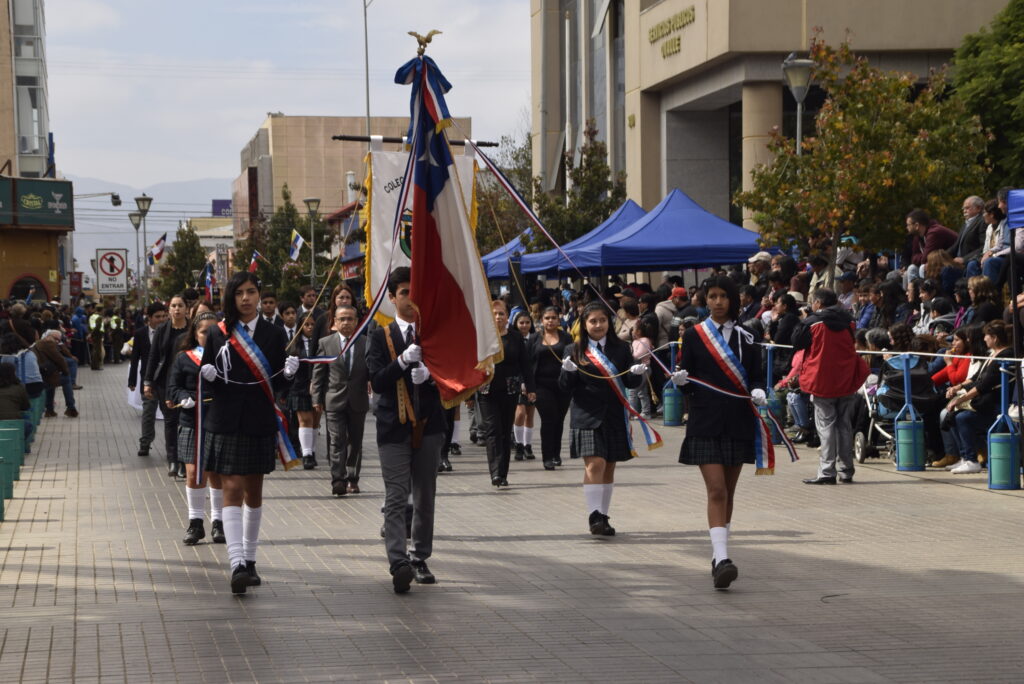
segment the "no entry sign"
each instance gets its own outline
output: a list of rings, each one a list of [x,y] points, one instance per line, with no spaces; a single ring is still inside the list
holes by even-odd
[[[127,265],[127,249],[97,249],[96,256],[97,294],[103,295],[108,294],[128,294]]]

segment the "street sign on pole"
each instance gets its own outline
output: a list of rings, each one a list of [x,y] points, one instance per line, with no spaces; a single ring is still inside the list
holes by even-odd
[[[96,249],[96,292],[100,295],[123,295],[128,293],[127,262],[128,249]]]

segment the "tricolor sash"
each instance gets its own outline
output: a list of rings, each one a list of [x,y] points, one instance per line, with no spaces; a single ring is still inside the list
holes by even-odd
[[[202,394],[202,374],[197,372],[196,400],[195,411],[196,411],[193,448],[195,452],[196,483],[202,486],[204,467],[203,461]],[[185,352],[188,358],[200,368],[203,351],[203,347],[198,346]]]
[[[664,445],[662,438],[630,404],[626,396],[626,388],[614,363],[604,355],[596,343],[591,340],[584,354],[589,361],[594,364],[601,376],[606,380],[624,409],[624,419],[626,426],[626,433],[631,455],[635,457],[638,455],[633,446],[632,431],[630,416],[635,417],[640,423],[643,434],[649,451]]]
[[[254,342],[241,323],[237,323],[228,343],[240,357],[257,380],[260,386],[274,410],[278,428],[277,437],[279,459],[286,471],[298,466],[301,462],[295,453],[287,433],[285,416],[276,403],[270,381],[272,375],[270,365],[262,351]]]
[[[691,377],[690,381],[731,396],[741,397],[746,400],[755,419],[755,440],[754,438],[756,470],[757,475],[774,474],[775,456],[770,432],[763,418],[751,399],[749,378],[745,368],[736,354],[728,345],[712,320],[708,318],[695,328],[699,337],[717,364],[729,381],[736,394],[725,392],[707,382]],[[741,334],[738,328],[734,334]]]

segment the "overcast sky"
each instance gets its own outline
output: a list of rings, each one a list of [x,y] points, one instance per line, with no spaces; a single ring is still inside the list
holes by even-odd
[[[62,172],[140,187],[163,182],[210,178],[233,178],[239,174],[239,152],[271,110],[291,115],[361,115],[365,114],[363,58],[363,0],[45,0],[51,129],[55,134],[57,164]],[[395,69],[415,54],[416,42],[405,32],[441,29],[428,51],[454,86],[447,98],[452,115],[473,117],[474,138],[493,139],[521,128],[529,97],[529,0],[372,0],[368,10],[371,114],[408,115],[408,87],[393,84]]]

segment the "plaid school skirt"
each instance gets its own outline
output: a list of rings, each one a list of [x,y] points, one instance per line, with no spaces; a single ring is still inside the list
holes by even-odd
[[[291,391],[287,397],[286,404],[288,411],[293,412],[310,412],[314,410],[314,407],[311,396],[308,392],[299,392]]]
[[[726,466],[735,466],[755,463],[754,444],[753,440],[738,440],[727,436],[713,437],[688,437],[683,442],[678,459],[680,463],[688,465],[703,465],[716,464]]]
[[[574,428],[570,430],[570,458],[576,458],[597,456],[612,462],[626,461],[633,458],[625,429],[625,421],[617,421],[611,420],[606,422],[598,429],[578,429]]]
[[[204,442],[205,470],[224,475],[241,475],[268,474],[274,470],[277,456],[276,435],[256,436],[245,434],[222,434],[206,432]]]
[[[183,425],[179,423],[177,438],[177,448],[178,460],[186,464],[195,464],[195,432],[194,427]]]

